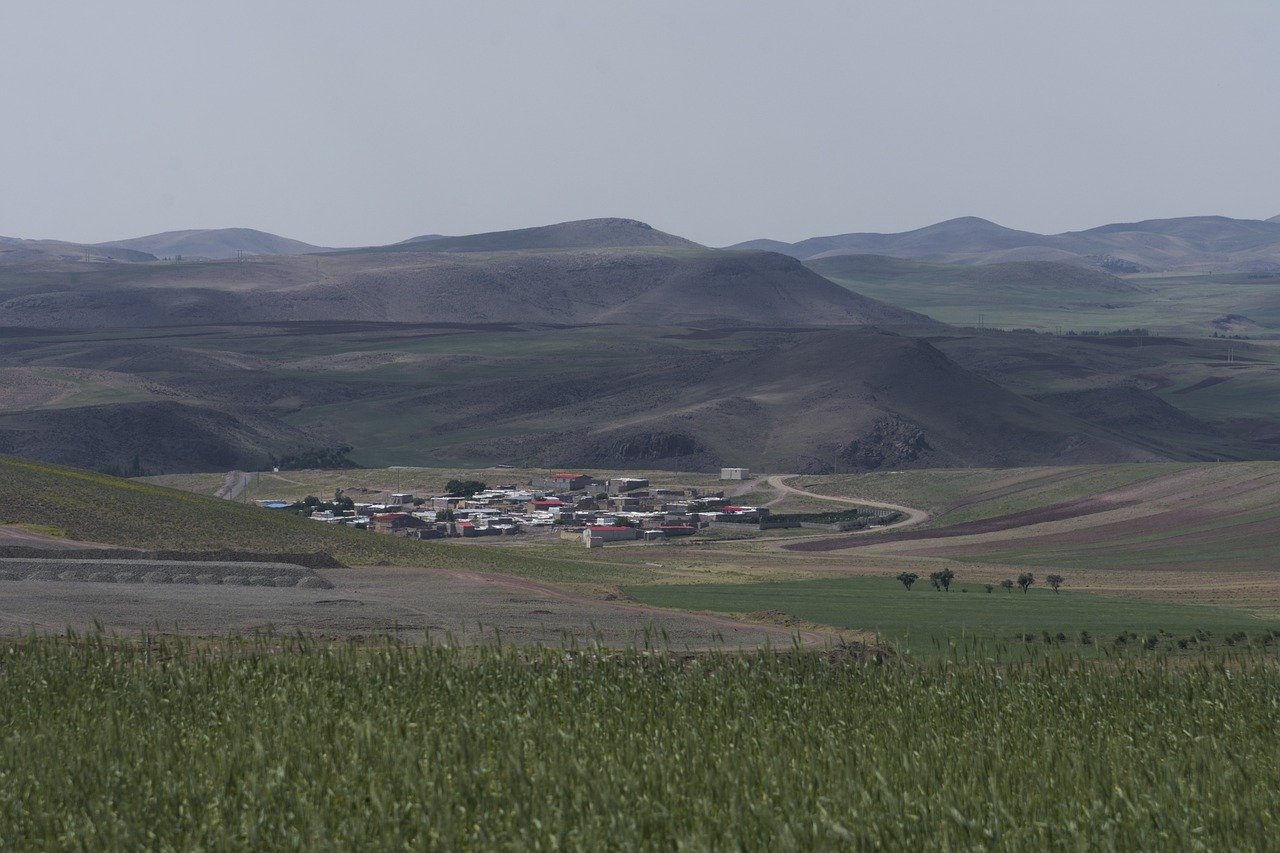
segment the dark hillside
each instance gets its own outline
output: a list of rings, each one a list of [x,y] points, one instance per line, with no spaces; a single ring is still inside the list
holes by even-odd
[[[590,425],[483,441],[467,440],[459,422],[460,443],[449,450],[460,457],[536,460],[539,464],[631,468],[655,467],[705,470],[723,465],[806,472],[894,467],[1042,464],[1050,460],[1101,462],[1157,458],[1077,420],[1003,390],[964,371],[927,343],[865,327],[772,335],[771,343],[701,361],[649,362],[643,374],[614,376],[591,385],[567,383],[568,397],[531,392],[517,410],[484,401],[505,399],[494,387],[479,386],[452,393],[452,408],[475,411],[474,422],[493,428],[550,421],[573,425],[572,412]]]
[[[268,464],[269,454],[282,455],[316,443],[315,437],[291,427],[266,414],[246,409],[231,411],[170,402],[141,402],[0,413],[0,452],[90,469],[142,473],[174,473],[186,471],[259,470]]]
[[[353,446],[352,457],[367,465],[509,464],[709,470],[724,465],[808,471],[962,465],[1041,464],[1135,459],[1270,458],[1274,453],[1274,371],[1269,348],[1237,341],[1035,335],[939,329],[926,340],[855,325],[836,327],[703,324],[702,328],[639,325],[431,324],[336,322],[156,330],[153,340],[119,340],[116,332],[51,332],[6,338],[0,354],[6,413],[0,416],[0,446],[23,454],[121,470],[175,471],[260,467],[266,459],[310,447]]]
[[[767,253],[724,253],[702,250],[672,254],[640,248],[518,253],[414,253],[352,255],[180,264],[140,265],[129,270],[81,271],[72,287],[63,271],[0,274],[0,325],[46,328],[119,328],[282,321],[516,323],[572,324],[610,322],[642,322],[652,325],[683,325],[691,322],[812,325],[838,322],[896,324],[930,322],[918,314],[884,305],[836,286],[794,261]]]
[[[592,319],[596,322],[625,322],[735,325],[750,324],[795,326],[815,323],[830,324],[926,325],[935,322],[923,315],[894,307],[843,289],[820,276],[812,275],[796,260],[773,253],[736,253],[704,256],[679,265],[656,286],[619,305],[601,312]]]
[[[1152,392],[1130,386],[1113,386],[1100,388],[1035,395],[1034,399],[1092,424],[1118,430],[1135,431],[1145,435],[1171,440],[1181,433],[1204,437],[1220,436],[1219,430],[1171,405]]]

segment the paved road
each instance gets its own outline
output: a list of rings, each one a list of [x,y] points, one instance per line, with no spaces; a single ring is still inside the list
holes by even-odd
[[[224,498],[228,500],[235,500],[247,488],[251,481],[251,474],[239,471],[231,471],[226,474],[224,484],[215,493],[215,497]]]
[[[903,519],[890,525],[873,528],[878,531],[910,526],[922,523],[930,517],[929,513],[921,509],[865,498],[846,498],[823,495],[797,488],[787,484],[786,480],[801,475],[775,475],[767,478],[767,482],[774,488],[783,493],[790,493],[839,503],[871,506],[894,510],[905,514]]]

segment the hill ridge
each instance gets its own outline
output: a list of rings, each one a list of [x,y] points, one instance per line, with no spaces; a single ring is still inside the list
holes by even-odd
[[[671,248],[705,249],[701,244],[658,230],[640,220],[618,217],[599,218],[568,221],[546,225],[457,236],[426,235],[381,247],[369,247],[359,251],[401,251],[458,252],[527,251],[565,249],[658,247]]]
[[[728,249],[767,248],[805,260],[852,254],[875,254],[907,259],[979,266],[1009,260],[1065,262],[1100,268],[1123,268],[1129,271],[1197,270],[1202,269],[1249,271],[1270,269],[1280,265],[1280,216],[1269,220],[1235,219],[1223,216],[1194,216],[1109,224],[1085,230],[1048,235],[1010,229],[977,217],[961,217],[910,231],[891,233],[858,232],[810,238],[793,243],[761,239],[733,245]]]

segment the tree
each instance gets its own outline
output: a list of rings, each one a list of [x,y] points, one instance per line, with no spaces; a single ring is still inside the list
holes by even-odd
[[[919,576],[917,574],[908,572],[901,572],[896,578],[909,591],[914,583],[918,580]]]
[[[985,583],[984,586],[985,590],[988,594],[992,593],[994,589],[994,585],[990,583]]]
[[[337,448],[308,448],[295,454],[283,456],[277,461],[272,456],[272,467],[277,467],[281,470],[354,468],[360,466],[346,456],[353,450],[350,445],[343,445]]]
[[[948,591],[951,583],[955,576],[955,573],[949,569],[938,571],[930,573],[930,580],[935,589],[939,591]]]
[[[1005,592],[1011,592],[1015,584],[1012,579],[1005,579],[998,584],[1007,591]]]
[[[1018,575],[1017,583],[1024,593],[1025,594],[1030,586],[1035,583],[1034,575],[1031,573],[1025,572]]]
[[[483,491],[487,488],[487,484],[481,481],[475,480],[465,480],[454,478],[446,482],[445,489],[448,495],[455,497],[470,497],[479,492]]]
[[[1060,586],[1064,583],[1065,579],[1060,575],[1054,574],[1049,574],[1046,579],[1047,584],[1051,587],[1054,592],[1057,593]]]

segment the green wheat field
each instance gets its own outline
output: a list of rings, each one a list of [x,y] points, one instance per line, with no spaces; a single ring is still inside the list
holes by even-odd
[[[154,850],[821,850],[854,849],[1079,850],[1268,850],[1280,835],[1280,659],[1266,649],[1188,658],[1142,655],[1090,662],[1053,657],[1028,664],[968,663],[955,659],[925,663],[789,650],[691,656],[645,650],[322,646],[308,639],[262,636],[212,645],[180,640],[120,641],[72,636],[8,641],[0,658],[0,819],[6,849]]]

